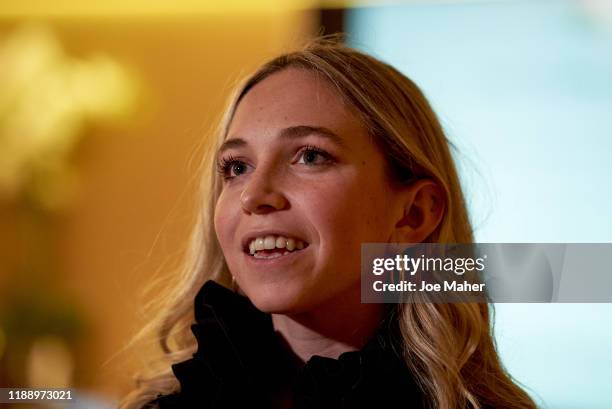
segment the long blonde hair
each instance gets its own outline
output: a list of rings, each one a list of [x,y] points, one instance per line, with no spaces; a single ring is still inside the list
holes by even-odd
[[[193,320],[193,300],[198,290],[206,280],[212,279],[229,286],[230,275],[215,234],[213,223],[214,208],[222,186],[215,170],[215,151],[224,139],[233,114],[242,97],[256,84],[274,73],[289,67],[305,69],[316,73],[332,85],[358,116],[387,156],[391,176],[401,181],[406,174],[430,178],[443,187],[446,197],[446,210],[439,227],[428,237],[427,242],[472,243],[473,236],[459,180],[444,131],[423,93],[412,81],[388,64],[342,44],[337,38],[324,37],[314,40],[299,50],[282,55],[266,63],[236,88],[218,128],[216,144],[209,144],[201,164],[202,180],[199,198],[202,204],[192,234],[185,264],[173,280],[178,283],[164,301],[162,313],[141,332],[140,338],[155,331],[163,353],[157,363],[162,365],[138,376],[136,388],[123,399],[120,409],[139,409],[159,395],[178,391],[179,385],[170,368],[171,364],[191,358],[197,346],[189,328]],[[466,303],[407,303],[397,305],[395,311],[404,345],[403,356],[424,393],[429,407],[433,409],[484,408],[535,408],[533,401],[512,379],[502,367],[495,347],[488,304]]]

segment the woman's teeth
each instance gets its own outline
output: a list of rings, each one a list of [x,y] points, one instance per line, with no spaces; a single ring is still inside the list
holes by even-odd
[[[252,240],[249,244],[249,253],[257,258],[274,258],[279,257],[295,250],[295,249],[299,250],[303,249],[306,245],[303,241],[292,238],[288,238],[281,236],[268,235],[263,237],[258,237]],[[264,250],[273,250],[276,249],[286,249],[286,251],[282,252],[267,253],[267,254],[258,253]]]

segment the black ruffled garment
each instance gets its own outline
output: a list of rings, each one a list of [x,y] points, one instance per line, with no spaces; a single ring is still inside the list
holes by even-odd
[[[169,395],[159,395],[151,404],[162,409],[174,409],[279,408],[280,391],[291,391],[291,409],[367,409],[422,408],[423,396],[403,359],[396,352],[392,345],[393,333],[396,329],[391,319],[386,320],[375,335],[362,350],[346,352],[334,359],[314,355],[298,370],[294,358],[281,343],[282,338],[275,332],[270,315],[259,311],[248,299],[212,281],[207,281],[195,297],[195,324],[190,326],[199,346],[191,359],[172,365],[172,369],[181,386],[180,391]]]

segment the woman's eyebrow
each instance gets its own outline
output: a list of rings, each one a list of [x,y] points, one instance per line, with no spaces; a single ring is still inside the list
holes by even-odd
[[[345,141],[338,135],[326,127],[302,125],[284,128],[279,134],[278,137],[282,139],[297,139],[305,137],[312,134],[317,134],[327,138],[337,145],[342,147],[346,147]],[[248,142],[241,138],[237,137],[232,137],[234,138],[227,139],[221,146],[218,151],[218,155],[231,148],[236,148],[248,145]]]
[[[286,128],[281,131],[279,137],[285,139],[298,139],[313,134],[318,134],[329,139],[334,143],[340,146],[344,146],[346,145],[342,138],[338,135],[329,129],[325,127],[315,126],[301,125]]]

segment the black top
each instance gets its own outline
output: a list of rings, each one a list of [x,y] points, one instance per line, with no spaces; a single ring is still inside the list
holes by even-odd
[[[195,297],[195,324],[190,326],[199,346],[191,359],[172,365],[172,370],[180,383],[181,391],[170,395],[159,395],[151,404],[158,404],[160,409],[196,408],[201,409],[252,408],[278,408],[281,391],[291,391],[292,409],[373,408],[379,409],[394,408],[411,409],[422,408],[422,394],[403,359],[396,351],[392,341],[397,337],[395,322],[389,315],[376,334],[361,351],[344,352],[336,359],[314,356],[298,369],[295,359],[281,343],[282,339],[273,328],[271,316],[258,310],[248,299],[212,281],[207,281]]]

